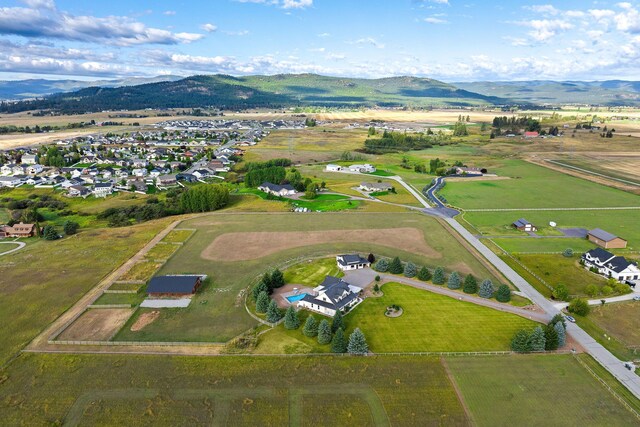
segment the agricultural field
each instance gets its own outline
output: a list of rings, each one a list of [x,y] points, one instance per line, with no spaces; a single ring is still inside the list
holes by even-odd
[[[612,153],[596,155],[583,154],[555,160],[560,166],[565,165],[576,168],[583,169],[592,173],[599,174],[640,187],[640,156],[636,153],[633,152],[629,153]]]
[[[493,238],[492,241],[498,245],[508,253],[548,253],[550,252],[559,254],[569,248],[573,250],[577,256],[595,247],[595,244],[589,242],[585,239],[563,238]]]
[[[133,425],[176,425],[189,420],[190,424],[241,425],[348,425],[361,426],[466,425],[469,421],[443,366],[438,358],[422,357],[293,357],[289,358],[257,357],[248,362],[244,357],[219,357],[209,358],[173,356],[24,354],[0,372],[4,379],[0,386],[0,416],[6,424]]]
[[[638,196],[568,175],[520,160],[504,160],[502,166],[495,168],[494,172],[501,176],[506,176],[512,178],[507,180],[487,181],[469,181],[448,183],[440,192],[450,204],[466,209],[489,209],[560,208],[617,207],[640,206],[640,200]]]
[[[571,355],[521,355],[517,356],[460,357],[447,357],[446,362],[467,406],[471,413],[474,422],[481,426],[513,425],[515,421],[519,425],[580,425],[623,426],[636,425],[638,420]]]
[[[163,219],[125,228],[85,230],[75,235],[51,242],[32,238],[24,249],[0,258],[0,321],[4,326],[0,331],[0,340],[3,344],[0,350],[0,362],[4,362],[22,348],[64,311],[70,307],[85,293],[94,286],[105,276],[132,256],[168,224],[168,219]]]
[[[339,213],[281,214],[214,214],[185,221],[179,227],[198,230],[168,261],[156,274],[207,274],[213,282],[204,287],[196,294],[188,308],[162,310],[158,319],[138,332],[130,331],[130,325],[150,309],[139,309],[115,338],[118,340],[153,341],[203,341],[224,342],[255,325],[255,321],[245,312],[244,301],[245,289],[256,281],[265,271],[278,266],[283,268],[311,258],[345,252],[371,253],[387,257],[399,256],[404,260],[432,267],[440,265],[448,269],[496,280],[478,260],[454,239],[448,233],[436,220],[417,213],[398,213],[391,216],[383,213]]]
[[[593,307],[588,317],[593,322],[609,335],[613,337],[629,347],[640,349],[640,331],[637,327],[640,321],[640,302],[633,301],[624,302]]]

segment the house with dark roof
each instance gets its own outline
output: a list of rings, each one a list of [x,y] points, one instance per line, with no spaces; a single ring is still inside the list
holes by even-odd
[[[151,279],[147,287],[147,294],[154,297],[163,296],[183,296],[195,294],[202,282],[202,277],[198,275],[181,275],[177,276],[156,276]]]
[[[362,182],[359,187],[362,190],[368,192],[375,192],[390,191],[393,187],[391,184],[383,182],[381,183],[376,183]]]
[[[621,282],[630,281],[635,281],[640,279],[640,270],[636,263],[632,262],[621,256],[617,256],[601,248],[595,248],[582,255],[581,260],[586,269],[595,269],[600,274],[608,278],[613,278]]]
[[[12,226],[0,226],[0,237],[31,237],[35,236],[36,232],[36,228],[35,224],[26,224],[21,222]]]
[[[265,182],[258,187],[259,190],[272,195],[284,197],[290,195],[295,195],[296,191],[290,184],[284,185],[279,185],[268,182]]]
[[[318,286],[311,293],[307,293],[296,305],[300,308],[305,308],[310,310],[330,317],[334,316],[337,310],[346,313],[362,301],[359,295],[361,289],[351,285],[339,278],[331,276],[326,276],[323,282]]]
[[[343,271],[360,269],[364,268],[369,267],[371,263],[367,259],[363,258],[358,254],[347,254],[336,256],[337,267]]]
[[[529,232],[533,232],[537,231],[537,227],[532,224],[524,218],[520,218],[512,224],[512,226],[521,231]]]
[[[617,236],[598,228],[590,230],[587,235],[588,240],[606,249],[626,248],[627,244],[627,241]]]

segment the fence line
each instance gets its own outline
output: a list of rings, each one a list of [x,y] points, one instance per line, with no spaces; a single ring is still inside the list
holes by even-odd
[[[107,289],[102,292],[105,294],[137,294],[138,292],[138,290],[113,290]]]
[[[125,308],[129,308],[134,307],[130,304],[111,304],[97,305],[91,304],[86,307],[86,308],[91,309],[114,309]]]
[[[80,340],[76,341],[72,340],[49,340],[47,344],[62,345],[85,345],[108,346],[170,346],[168,347],[180,346],[217,347],[226,345],[226,343],[210,342],[149,342],[127,341],[96,341],[86,340],[84,341]]]

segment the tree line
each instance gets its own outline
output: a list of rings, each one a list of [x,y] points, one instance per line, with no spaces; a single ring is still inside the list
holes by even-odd
[[[366,138],[364,145],[364,152],[371,154],[379,154],[391,152],[395,152],[427,149],[432,148],[434,144],[441,144],[450,141],[450,137],[441,133],[437,134],[419,133],[409,134],[402,132],[390,132],[385,130],[380,138]]]

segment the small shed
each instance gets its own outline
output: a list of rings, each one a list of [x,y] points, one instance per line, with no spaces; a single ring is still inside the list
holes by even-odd
[[[533,232],[537,231],[537,227],[532,224],[524,218],[520,218],[511,225],[520,231]]]

